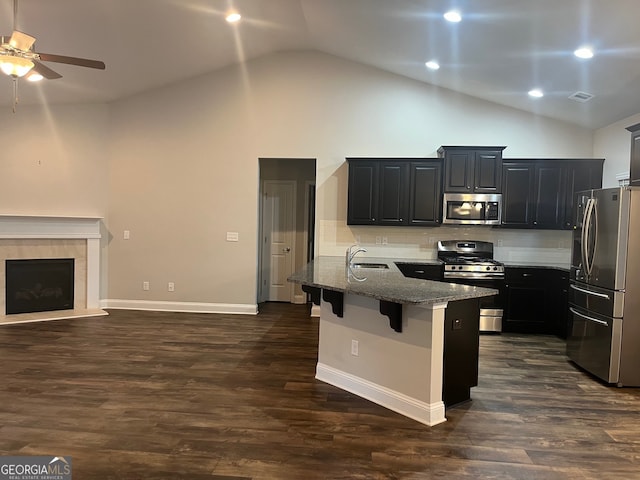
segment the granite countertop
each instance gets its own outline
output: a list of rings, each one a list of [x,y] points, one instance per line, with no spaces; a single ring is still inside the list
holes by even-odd
[[[396,266],[394,262],[403,263],[401,259],[376,258],[368,257],[356,257],[353,262],[382,263],[388,265],[389,269],[359,268],[347,269],[344,257],[333,257],[323,256],[317,258],[288,278],[289,282],[320,288],[370,297],[381,300],[404,304],[433,304],[495,295],[500,292],[493,289],[411,278],[405,277]]]

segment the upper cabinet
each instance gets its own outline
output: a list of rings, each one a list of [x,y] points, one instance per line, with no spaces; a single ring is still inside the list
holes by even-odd
[[[576,192],[602,187],[603,159],[502,159],[502,147],[485,147],[472,150],[468,147],[442,147],[439,151],[444,158],[347,158],[349,168],[347,225],[423,226],[437,226],[441,224],[442,193],[465,184],[464,192],[502,192],[502,210],[501,227],[506,228],[573,229]],[[467,191],[465,179],[473,178],[472,188]],[[497,188],[490,186],[497,181],[501,182]],[[499,163],[499,174],[494,170]]]
[[[507,147],[443,146],[438,149],[438,155],[444,159],[444,191],[452,193],[501,193],[502,178],[502,151]]]
[[[626,128],[631,132],[631,148],[630,171],[630,185],[636,186],[640,186],[640,124],[636,124]]]
[[[528,227],[532,224],[533,206],[534,206],[533,197],[534,162],[503,162],[502,187],[502,225],[508,227]]]
[[[503,209],[502,226],[516,228],[561,229],[572,229],[575,195],[578,191],[601,187],[603,159],[515,159],[503,161]]]
[[[442,166],[440,159],[378,158],[348,158],[349,170],[347,224],[352,225],[422,226],[432,226],[440,224]]]
[[[373,225],[377,223],[378,213],[378,189],[379,163],[372,160],[349,162],[348,193],[348,204],[347,223],[357,225]]]

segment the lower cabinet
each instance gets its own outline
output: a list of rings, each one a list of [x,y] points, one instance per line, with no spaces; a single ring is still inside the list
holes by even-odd
[[[564,339],[568,338],[569,330],[569,272],[559,271],[556,278],[556,291],[557,293],[555,299],[556,303],[554,309],[556,313],[556,335]]]
[[[505,280],[506,302],[503,323],[503,332],[536,333],[558,335],[566,339],[568,315],[568,273],[560,270],[549,268],[532,268],[506,267],[505,272]]]
[[[406,277],[437,281],[442,281],[444,270],[444,265],[440,263],[405,263],[397,262],[396,265],[403,275]]]
[[[470,299],[460,301],[450,302],[447,306],[445,313],[444,334],[443,385],[443,401],[446,407],[450,407],[470,399],[470,389],[478,384],[479,330],[479,314],[480,306],[479,299]]]

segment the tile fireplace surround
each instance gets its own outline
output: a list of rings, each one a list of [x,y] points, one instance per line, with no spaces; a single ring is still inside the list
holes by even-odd
[[[71,217],[0,215],[0,325],[5,324],[29,322],[91,316],[108,315],[99,306],[100,257],[100,218],[88,217]],[[37,258],[75,258],[74,285],[74,310],[5,315],[5,259],[35,259]]]

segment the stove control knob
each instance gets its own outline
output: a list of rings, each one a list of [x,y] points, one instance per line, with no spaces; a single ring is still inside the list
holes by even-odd
[[[496,267],[495,265],[493,268],[494,271],[497,271],[498,269],[497,265]]]

